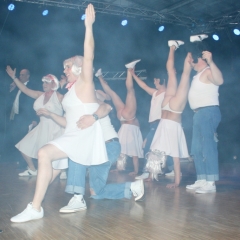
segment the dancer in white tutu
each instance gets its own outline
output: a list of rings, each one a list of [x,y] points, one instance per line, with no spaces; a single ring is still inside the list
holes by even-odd
[[[41,115],[39,124],[32,130],[19,142],[14,146],[20,151],[28,166],[27,170],[26,170],[18,175],[22,177],[31,176],[37,176],[37,171],[34,165],[32,158],[38,158],[37,154],[39,149],[47,143],[52,140],[62,135],[64,131],[64,129],[54,121],[50,118],[45,117]],[[8,65],[6,71],[13,80],[18,88],[24,93],[30,97],[36,99],[33,106],[34,110],[37,111],[41,108],[44,108],[49,110],[60,116],[64,115],[61,103],[63,97],[64,96],[57,92],[59,85],[59,81],[54,75],[50,74],[47,75],[42,78],[43,84],[43,88],[44,92],[32,90],[22,83],[15,76],[15,70],[11,69]],[[52,163],[53,169],[54,167],[53,173],[54,177],[60,173],[60,169],[68,168],[66,162],[60,160]]]
[[[149,117],[149,127],[150,129],[144,141],[143,147],[144,151],[144,158],[149,151],[156,130],[161,118],[162,112],[161,108],[162,104],[165,94],[166,88],[165,84],[165,80],[162,80],[164,82],[161,84],[161,79],[159,78],[154,78],[154,82],[155,88],[150,87],[136,75],[134,69],[130,69],[130,71],[134,79],[140,87],[148,93],[148,94],[152,96]],[[148,160],[144,159],[145,163],[144,164],[143,170],[143,174],[139,176],[135,177],[135,179],[145,179],[145,181],[151,181],[151,177],[149,177],[149,173],[145,171],[146,161]]]
[[[139,163],[138,159],[143,157],[142,142],[143,144],[142,135],[140,131],[139,123],[136,117],[137,104],[136,101],[135,92],[133,86],[133,82],[132,75],[130,71],[134,67],[136,63],[141,60],[137,60],[135,61],[125,65],[127,69],[127,75],[126,82],[127,94],[125,104],[119,97],[110,87],[104,80],[100,68],[95,75],[95,76],[99,78],[101,84],[104,90],[111,98],[115,107],[117,112],[117,116],[121,123],[121,127],[118,133],[121,146],[121,153],[132,157],[133,159],[134,172],[129,173],[129,175],[137,176],[139,168]]]
[[[151,150],[157,150],[161,152],[165,152],[166,155],[173,157],[174,163],[175,183],[166,185],[169,188],[174,188],[179,186],[181,178],[180,163],[179,158],[185,158],[189,156],[184,133],[182,129],[181,122],[181,115],[186,105],[189,88],[189,82],[191,70],[191,55],[189,52],[187,55],[184,64],[183,72],[181,78],[179,86],[177,86],[177,82],[176,73],[174,66],[174,58],[175,52],[180,45],[184,44],[184,42],[171,40],[167,42],[170,48],[169,54],[166,66],[168,73],[168,81],[167,88],[164,99],[162,105],[162,118],[160,123],[157,129],[151,145]]]
[[[100,124],[97,120],[91,127],[83,130],[78,128],[77,123],[79,121],[80,117],[86,114],[92,114],[94,119],[94,113],[100,105],[97,102],[93,80],[94,39],[93,36],[92,26],[95,20],[95,12],[92,4],[89,4],[85,12],[85,24],[84,57],[78,56],[73,57],[64,61],[64,72],[68,79],[68,88],[71,88],[64,97],[62,104],[65,111],[66,118],[51,114],[50,117],[54,120],[56,117],[62,126],[66,126],[64,135],[50,142],[39,150],[38,155],[38,173],[35,192],[33,200],[24,211],[11,219],[12,222],[24,222],[39,219],[43,217],[44,213],[41,205],[49,184],[52,178],[52,168],[51,163],[56,160],[65,158],[69,157],[72,161],[86,165],[95,165],[107,162],[107,157],[105,143]]]

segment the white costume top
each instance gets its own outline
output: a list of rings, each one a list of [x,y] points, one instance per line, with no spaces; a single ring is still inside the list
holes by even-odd
[[[204,69],[196,75],[194,77],[189,91],[188,98],[191,109],[196,109],[202,107],[210,106],[219,105],[219,103],[218,96],[219,96],[218,92],[219,86],[216,85],[212,83],[204,83],[200,81],[200,77],[203,72],[210,67],[207,67]]]
[[[107,141],[114,138],[118,138],[118,135],[113,126],[111,123],[111,121],[108,115],[106,117],[99,119],[99,120],[103,133],[104,140]]]
[[[65,113],[67,123],[64,134],[50,143],[54,145],[62,151],[73,161],[79,163],[83,165],[96,165],[104,163],[108,161],[105,144],[101,127],[99,121],[96,121],[92,126],[82,130],[83,129],[78,128],[76,123],[80,118],[82,116],[88,114],[92,114],[98,109],[99,105],[98,103],[83,103],[77,96],[75,90],[75,84],[73,84],[70,90],[65,94],[62,104],[66,114]]]
[[[152,122],[156,120],[160,120],[161,118],[162,111],[161,107],[162,109],[162,104],[165,94],[165,92],[160,93],[162,94],[157,95],[156,96],[157,92],[158,91],[155,91],[152,96],[151,103],[150,111],[149,116],[149,122]]]
[[[24,137],[21,141],[16,144],[16,148],[23,153],[28,156],[32,158],[37,158],[37,154],[39,149],[47,143],[52,140],[62,135],[64,131],[64,129],[50,118],[47,118],[43,116],[40,116],[40,121],[38,125]],[[38,98],[36,100],[33,107],[35,111],[39,110],[40,108],[44,108],[58,115],[63,116],[63,111],[62,106],[57,96],[56,92],[54,92],[46,104],[44,104],[44,98],[45,94],[43,94]],[[53,168],[58,169],[63,169],[68,167],[67,159],[62,160],[57,160],[52,163]]]
[[[155,133],[150,149],[153,150],[158,150],[161,152],[165,152],[166,155],[173,157],[185,158],[189,157],[186,141],[184,132],[180,123],[171,120],[165,119],[161,119],[161,120]]]

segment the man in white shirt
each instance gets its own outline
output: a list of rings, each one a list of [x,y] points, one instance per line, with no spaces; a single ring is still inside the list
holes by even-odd
[[[194,77],[191,85],[188,98],[191,109],[194,111],[192,145],[191,152],[193,155],[197,176],[197,180],[194,184],[185,186],[188,189],[193,190],[197,193],[211,193],[216,191],[215,181],[219,180],[217,140],[217,135],[216,131],[221,119],[221,114],[219,109],[218,90],[219,86],[224,82],[221,71],[217,67],[212,58],[212,53],[208,51],[203,51],[202,56],[198,56],[196,62],[192,61],[192,67],[198,73]]]

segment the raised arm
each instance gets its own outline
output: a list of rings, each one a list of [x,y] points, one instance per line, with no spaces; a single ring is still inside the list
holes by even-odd
[[[16,76],[16,69],[13,70],[10,66],[7,66],[6,71],[8,74],[12,79],[18,88],[24,93],[30,97],[35,99],[39,97],[39,96],[43,94],[43,92],[39,91],[32,90],[28,88],[27,87],[27,86],[20,81]]]
[[[210,68],[211,72],[212,73],[208,72],[210,73],[207,75],[209,81],[218,86],[223,84],[224,80],[221,72],[214,62],[213,63],[212,57],[212,53],[207,51],[203,51],[202,56],[203,59],[207,59],[206,60]]]
[[[134,69],[130,69],[129,71],[130,71],[134,79],[141,88],[146,91],[149,95],[153,95],[153,94],[156,90],[157,89],[153,88],[150,87],[138,77],[135,73]]]
[[[82,80],[87,83],[92,83],[93,81],[93,69],[94,49],[94,44],[93,31],[92,27],[95,20],[95,12],[94,8],[92,4],[89,4],[85,11],[85,30],[84,49],[84,55],[82,69],[81,77],[82,75]]]

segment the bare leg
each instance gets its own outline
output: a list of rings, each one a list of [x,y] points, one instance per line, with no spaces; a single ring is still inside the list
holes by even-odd
[[[59,169],[53,169],[51,182],[49,183],[52,183],[61,172],[63,170]]]
[[[190,75],[192,68],[190,62],[191,57],[191,53],[188,53],[185,59],[184,64],[183,72],[181,78],[181,80],[176,93],[175,97],[171,98],[170,103],[171,107],[176,110],[181,111],[183,111],[185,107],[187,101],[188,93],[190,85],[189,81],[190,79]]]
[[[134,172],[130,172],[129,175],[134,176],[136,176],[138,173],[139,165],[139,161],[137,156],[133,156],[132,158],[133,160]]]
[[[173,159],[174,161],[174,167],[175,179],[175,183],[171,184],[169,184],[165,187],[170,188],[175,188],[179,186],[181,179],[181,173],[180,166],[180,162],[179,158],[174,157]]]
[[[167,61],[166,66],[168,74],[168,82],[166,91],[164,100],[162,106],[165,106],[174,95],[175,97],[175,95],[177,91],[177,84],[176,71],[174,66],[174,62],[175,46],[171,46],[169,50],[168,60]]]
[[[40,211],[42,201],[44,197],[48,187],[51,181],[53,176],[52,161],[63,158],[67,158],[67,155],[56,147],[54,145],[48,144],[41,148],[38,153],[38,172],[36,186],[35,192],[32,204],[32,206],[36,209]]]
[[[121,115],[121,111],[124,109],[125,105],[117,94],[114,92],[103,78],[104,77],[100,76],[97,78],[99,79],[104,91],[105,91],[105,93],[109,95],[111,98],[118,114],[118,116],[120,111],[120,117]]]
[[[130,71],[130,69],[127,70],[126,86],[127,90],[127,94],[126,98],[125,107],[123,111],[122,112],[122,116],[126,119],[130,119],[134,118],[136,114],[137,106],[135,94],[135,91],[133,87],[133,82],[132,75]]]
[[[33,171],[36,171],[36,169],[33,162],[32,158],[28,156],[21,152],[21,153],[23,157],[27,163],[28,167]]]

